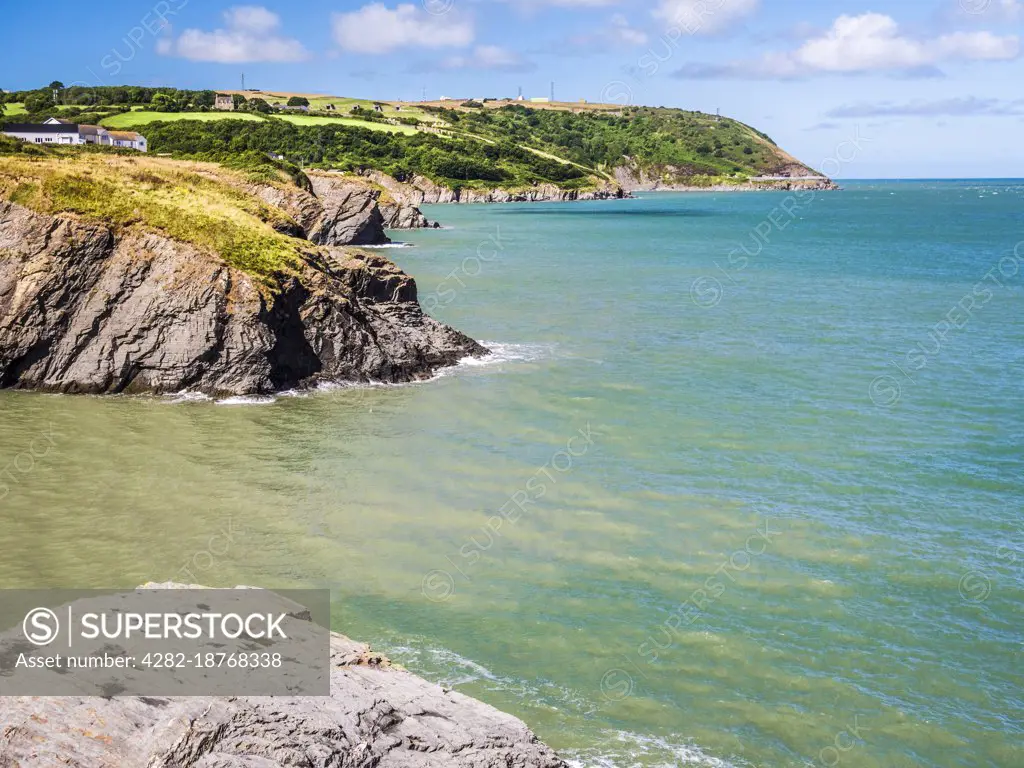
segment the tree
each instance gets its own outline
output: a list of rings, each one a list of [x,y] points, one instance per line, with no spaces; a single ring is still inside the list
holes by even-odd
[[[264,100],[260,98],[255,98],[248,101],[248,109],[265,114],[269,114],[272,110],[271,106]]]
[[[61,90],[65,88],[64,84],[60,81],[56,80],[51,82],[47,87],[51,90]]]
[[[287,106],[292,107],[307,107],[311,104],[308,99],[303,97],[293,96],[287,101]]]
[[[193,105],[198,108],[209,108],[214,106],[216,99],[216,93],[211,90],[204,90],[195,94],[192,101]]]
[[[36,93],[26,98],[24,105],[27,112],[33,114],[45,111],[53,107],[53,101],[51,96]]]
[[[247,100],[243,95],[239,94],[233,94],[232,98],[234,107],[237,110],[246,108]]]
[[[151,104],[156,111],[177,112],[178,106],[175,99],[171,96],[165,93],[156,93],[152,98]]]

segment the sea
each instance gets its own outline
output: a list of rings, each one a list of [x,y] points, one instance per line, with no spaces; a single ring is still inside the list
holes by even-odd
[[[791,766],[1020,768],[1024,757],[1024,181],[849,181],[838,192],[644,193],[619,201],[425,207],[445,228],[392,234],[406,246],[383,251],[417,279],[420,301],[432,314],[484,342],[492,352],[417,384],[328,387],[264,398],[92,397],[0,391],[0,587],[128,587],[151,580],[332,589],[333,629],[371,644],[412,671],[516,715],[577,768]]]

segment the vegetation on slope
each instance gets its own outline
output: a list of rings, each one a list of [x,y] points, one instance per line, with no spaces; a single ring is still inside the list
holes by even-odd
[[[593,188],[613,179],[616,169],[624,167],[631,173],[682,184],[742,183],[755,176],[814,173],[778,148],[767,135],[733,119],[676,109],[598,105],[544,104],[534,108],[518,103],[484,104],[471,101],[458,105],[398,105],[325,96],[280,93],[232,92],[237,112],[212,111],[216,92],[128,86],[81,89],[52,83],[46,88],[0,96],[0,101],[25,105],[29,115],[17,119],[35,123],[52,114],[83,123],[100,122],[109,127],[145,127],[151,151],[182,157],[220,161],[251,153],[283,154],[291,163],[351,171],[372,167],[402,179],[414,172],[451,187],[487,187],[524,188],[547,182],[571,189]],[[337,111],[301,114],[273,109],[278,101],[323,110],[331,103]]]
[[[237,157],[238,171],[204,163],[189,163],[144,156],[129,150],[78,148],[44,149],[0,137],[0,200],[9,200],[41,213],[72,213],[120,232],[133,227],[161,233],[173,239],[190,244],[255,277],[268,286],[276,285],[279,277],[299,267],[301,249],[310,244],[278,233],[271,225],[285,221],[285,214],[255,198],[245,188],[255,172],[263,182],[288,183],[287,175],[270,166],[254,168]]]
[[[673,166],[688,170],[688,175],[730,176],[736,174],[751,176],[774,173],[787,163],[788,158],[782,155],[770,138],[735,120],[705,114],[674,109],[634,107],[624,109],[621,115],[584,112],[576,114],[565,111],[534,109],[516,105],[499,108],[467,111],[441,110],[440,114],[457,129],[490,138],[501,138],[548,151],[588,167],[610,169],[632,160],[642,167]]]
[[[237,121],[156,123],[146,128],[151,151],[172,153],[177,156],[222,161],[246,152],[278,153],[305,165],[351,171],[367,168],[379,169],[401,180],[416,172],[452,187],[518,187],[541,183],[555,183],[565,187],[589,186],[595,183],[585,170],[533,153],[511,142],[494,142],[421,133],[407,136],[386,133],[345,125],[296,126],[280,120],[270,120],[258,123],[244,123]]]

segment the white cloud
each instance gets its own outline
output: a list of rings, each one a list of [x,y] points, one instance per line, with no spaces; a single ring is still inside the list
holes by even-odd
[[[658,5],[653,12],[654,16],[664,22],[678,26],[690,34],[713,34],[733,25],[756,11],[760,0],[659,0]]]
[[[615,42],[624,45],[630,45],[634,46],[647,44],[648,39],[648,35],[641,30],[631,27],[625,16],[621,14],[614,14],[611,19],[611,25],[608,35]]]
[[[240,6],[229,9],[224,15],[229,28],[250,32],[256,34],[267,34],[274,30],[280,23],[279,17],[274,13],[263,7],[255,6]]]
[[[1016,35],[1000,36],[987,31],[960,32],[924,39],[910,37],[901,33],[897,23],[889,16],[876,13],[866,13],[859,16],[840,15],[827,32],[806,41],[794,51],[768,53],[758,59],[737,61],[721,66],[689,65],[676,74],[685,77],[725,77],[769,79],[797,78],[817,74],[853,74],[877,72],[890,72],[908,74],[938,74],[937,65],[949,61],[1004,61],[1016,58],[1020,52],[1020,41]]]
[[[476,47],[470,55],[461,55],[449,57],[440,63],[441,69],[464,69],[468,68],[517,72],[528,71],[534,69],[534,65],[530,62],[523,59],[515,53],[494,45],[482,45]]]
[[[860,16],[840,16],[826,35],[806,41],[799,49],[778,59],[776,65],[782,71],[791,68],[797,71],[852,72],[894,69],[910,70],[935,65],[947,59],[975,60],[1002,60],[1015,58],[1019,51],[1019,39],[1015,36],[1000,37],[989,32],[955,33],[928,40],[918,40],[900,34],[897,23],[890,16],[874,13],[867,13]]]
[[[456,18],[454,11],[441,15],[430,14],[417,5],[401,4],[392,10],[381,3],[372,3],[350,13],[335,13],[332,18],[334,40],[342,49],[353,52],[374,54],[385,53],[402,48],[428,48],[463,47],[471,44],[474,38],[473,24],[468,20]]]
[[[224,12],[225,27],[208,32],[196,29],[187,29],[177,38],[164,38],[157,43],[157,52],[163,55],[174,55],[195,61],[205,61],[222,63],[267,62],[295,62],[308,58],[308,52],[298,40],[278,35],[280,17],[261,6],[236,6]]]

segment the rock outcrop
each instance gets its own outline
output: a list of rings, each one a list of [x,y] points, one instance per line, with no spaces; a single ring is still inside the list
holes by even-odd
[[[702,185],[688,181],[696,176],[694,169],[668,165],[646,168],[642,168],[634,164],[620,165],[614,169],[614,175],[618,183],[629,192],[644,191],[691,191],[716,192],[819,190],[835,190],[840,188],[830,179],[823,176],[814,176],[812,170],[798,164],[792,163],[781,167],[771,176],[752,179],[746,182]]]
[[[329,381],[408,381],[426,378],[437,369],[486,352],[478,343],[421,312],[414,280],[382,256],[311,244],[302,250],[301,264],[272,290],[248,274],[195,247],[136,227],[116,235],[109,229],[71,217],[37,213],[16,204],[0,201],[0,387],[32,388],[70,393],[169,393],[188,390],[220,395],[262,394]],[[297,224],[313,222],[327,240],[345,231],[359,231],[359,225],[317,218],[314,204],[299,191],[287,194]]]
[[[309,241],[322,245],[361,245],[384,244],[390,242],[384,231],[384,220],[377,203],[380,192],[360,179],[337,174],[310,172],[306,174],[324,213],[307,233]]]
[[[619,185],[608,183],[597,189],[584,191],[563,189],[553,184],[543,184],[521,189],[506,189],[496,188],[488,190],[468,189],[453,189],[436,183],[425,177],[414,174],[404,181],[400,181],[382,172],[374,170],[364,170],[363,175],[382,187],[396,200],[410,206],[441,203],[462,203],[563,202],[582,200],[616,199],[628,196]]]
[[[378,201],[378,207],[382,215],[385,229],[406,229],[425,228],[438,225],[431,224],[416,205],[410,205],[391,198],[389,194],[386,198],[383,194]]]
[[[310,183],[310,190],[279,185],[256,185],[251,189],[260,199],[286,212],[298,226],[281,230],[288,234],[304,237],[315,243],[327,245],[379,245],[391,242],[384,229],[403,229],[424,228],[432,226],[416,206],[391,197],[383,187],[363,177],[327,171],[309,171],[305,174]]]
[[[4,768],[58,766],[98,768],[280,768],[293,765],[308,768],[566,768],[566,764],[518,719],[466,696],[417,677],[346,637],[331,633],[330,697],[56,697],[0,697],[0,765]]]

